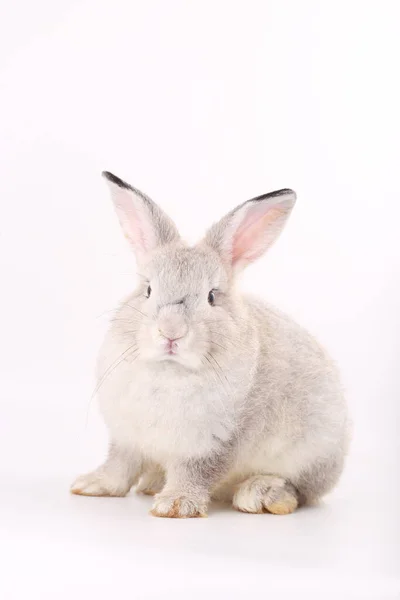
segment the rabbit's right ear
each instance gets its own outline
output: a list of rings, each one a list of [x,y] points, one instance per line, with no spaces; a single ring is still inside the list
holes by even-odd
[[[111,173],[106,171],[101,173],[109,185],[115,209],[125,236],[135,252],[138,262],[141,262],[146,254],[158,247],[180,239],[179,233],[171,219],[148,197]]]

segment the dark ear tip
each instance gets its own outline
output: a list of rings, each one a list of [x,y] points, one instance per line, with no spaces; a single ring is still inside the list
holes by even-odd
[[[296,197],[296,195],[295,191],[289,188],[285,188],[280,190],[279,189],[276,193],[275,191],[274,194],[281,195],[290,195]]]
[[[291,189],[287,188],[286,188],[279,191],[279,195],[286,195],[293,203],[294,204],[295,203],[297,199],[297,195],[295,191]]]
[[[283,196],[287,197],[287,199],[292,201],[293,203],[295,202],[297,197],[295,192],[292,189],[286,188],[278,190],[277,190],[257,197],[252,199],[252,201],[260,201],[274,198],[278,198]]]
[[[110,172],[106,171],[102,171],[102,175],[105,179],[118,186],[122,188],[130,189],[130,188],[129,184],[128,184]]]

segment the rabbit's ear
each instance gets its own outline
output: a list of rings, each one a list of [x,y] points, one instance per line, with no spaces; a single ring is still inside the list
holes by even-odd
[[[153,201],[144,194],[109,172],[102,172],[103,176],[107,181],[110,188],[113,201],[119,220],[125,236],[134,250],[139,263],[148,252],[158,247],[180,239],[179,234],[174,224]]]
[[[235,270],[241,269],[261,256],[276,240],[283,228],[296,200],[296,193],[289,189],[283,189],[250,200],[239,206],[210,228],[206,235],[205,242],[219,253],[224,261],[230,263]]]

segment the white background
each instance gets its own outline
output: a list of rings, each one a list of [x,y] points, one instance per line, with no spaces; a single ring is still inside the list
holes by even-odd
[[[399,348],[400,266],[399,236],[400,198],[398,176],[400,152],[399,5],[396,1],[156,1],[4,0],[0,17],[0,239],[1,304],[0,327],[0,461],[1,581],[6,598],[108,598],[112,595],[137,598],[313,598],[400,598],[399,444],[396,438],[400,414]],[[168,521],[149,517],[149,498],[99,499],[72,497],[67,491],[74,476],[102,462],[107,437],[92,400],[94,359],[111,310],[135,284],[135,262],[121,234],[100,171],[108,169],[151,195],[173,217],[188,240],[195,240],[212,221],[250,197],[282,187],[295,188],[299,199],[288,227],[269,255],[247,272],[242,284],[285,310],[316,334],[340,364],[355,425],[355,438],[346,472],[338,489],[321,506],[286,517],[248,516],[214,506],[208,520]]]

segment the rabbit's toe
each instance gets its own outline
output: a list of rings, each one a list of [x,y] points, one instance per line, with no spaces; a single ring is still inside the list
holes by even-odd
[[[205,504],[196,500],[183,495],[180,496],[160,493],[156,496],[151,513],[155,516],[169,518],[190,518],[205,517],[207,516],[206,512],[207,508]]]
[[[256,475],[244,481],[238,488],[233,498],[233,507],[243,512],[254,513],[259,513],[268,512],[281,515],[291,513],[298,507],[298,495],[296,489],[292,484],[283,478],[273,475]]]
[[[125,496],[129,490],[126,484],[121,482],[117,477],[107,473],[94,471],[88,474],[82,475],[75,480],[70,489],[71,494],[91,496],[116,496],[118,497]]]

